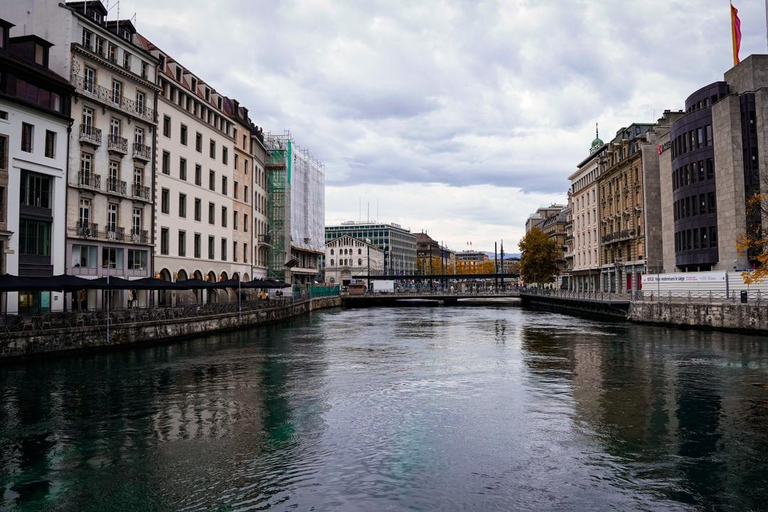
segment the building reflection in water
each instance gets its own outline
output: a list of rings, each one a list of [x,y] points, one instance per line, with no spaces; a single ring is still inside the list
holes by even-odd
[[[576,320],[577,327],[561,326],[557,328],[526,325],[521,331],[524,362],[529,372],[531,389],[544,391],[551,388],[553,380],[570,387],[574,422],[588,439],[599,444],[591,463],[600,471],[607,469],[616,472],[614,484],[652,493],[662,492],[668,498],[708,510],[734,506],[738,509],[761,509],[768,501],[768,491],[761,483],[768,468],[768,441],[764,427],[768,419],[767,373],[768,363],[766,349],[753,338],[710,332],[651,329],[635,326],[600,324]],[[745,373],[745,366],[755,368]]]

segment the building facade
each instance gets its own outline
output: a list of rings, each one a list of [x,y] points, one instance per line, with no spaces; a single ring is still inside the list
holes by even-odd
[[[577,171],[568,177],[571,183],[569,194],[571,209],[571,239],[566,232],[566,247],[572,247],[568,288],[574,291],[585,292],[592,292],[600,290],[601,258],[600,229],[598,191],[597,184],[605,162],[606,146],[597,134],[590,147],[589,155],[577,167]]]
[[[412,275],[417,273],[417,236],[397,223],[359,222],[349,221],[336,226],[325,226],[325,233],[326,242],[345,235],[362,240],[370,239],[371,243],[384,251],[385,275]]]
[[[355,277],[371,275],[382,275],[384,271],[384,251],[374,245],[347,235],[326,242],[324,250],[324,269],[325,281],[332,284],[349,285]]]
[[[132,279],[150,276],[154,243],[152,236],[154,209],[153,185],[154,141],[156,122],[154,106],[158,89],[155,83],[156,59],[137,43],[135,28],[128,20],[106,21],[107,11],[100,2],[71,2],[64,4],[42,0],[20,0],[7,7],[16,24],[23,23],[29,30],[47,34],[53,46],[49,53],[49,66],[57,73],[68,76],[75,89],[72,107],[73,124],[69,150],[66,228],[66,273],[86,277],[115,276]],[[148,293],[131,294],[121,291],[101,292],[94,291],[71,293],[71,308],[78,309],[101,307],[109,293],[112,306],[125,308],[132,299],[139,305],[148,305]]]
[[[560,204],[553,204],[549,206],[543,206],[537,209],[536,213],[532,213],[526,221],[526,233],[530,232],[530,230],[536,227],[541,227],[541,224],[548,218],[564,209],[567,206]]]
[[[0,18],[0,164],[0,274],[10,274],[25,277],[48,277],[64,273],[66,249],[66,215],[67,149],[70,133],[70,105],[73,89],[67,80],[49,69],[49,51],[52,43],[34,35],[10,37],[14,25]],[[62,293],[45,291],[4,293],[2,311],[8,313],[61,311],[65,305]]]
[[[450,274],[454,273],[456,269],[455,265],[456,261],[455,256],[455,252],[451,250],[432,238],[426,233],[416,233],[417,239],[417,266],[420,274]]]
[[[465,251],[460,251],[456,253],[456,274],[469,274],[494,273],[494,265],[491,261],[487,253],[479,251],[469,250]]]
[[[597,179],[598,194],[600,205],[598,212],[600,221],[601,269],[602,291],[621,293],[629,292],[641,288],[642,276],[645,272],[645,236],[643,198],[643,170],[641,144],[646,141],[646,133],[654,125],[634,123],[625,128],[621,128],[606,150],[606,167]]]

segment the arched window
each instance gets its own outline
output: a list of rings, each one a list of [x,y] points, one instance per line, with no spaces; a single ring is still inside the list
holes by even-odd
[[[330,249],[330,255],[334,255],[334,249]]]
[[[358,259],[358,265],[361,266],[362,266],[362,259]]]
[[[359,247],[358,251],[358,255],[361,255],[362,253],[362,251]]]
[[[334,261],[332,258],[330,261],[330,266],[334,266]]]

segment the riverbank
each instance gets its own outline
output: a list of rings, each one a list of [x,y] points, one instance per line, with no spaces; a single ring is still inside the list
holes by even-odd
[[[239,310],[236,303],[229,309],[222,311],[215,308],[195,307],[148,310],[152,314],[148,318],[145,310],[142,316],[127,316],[116,322],[113,315],[110,323],[105,322],[92,325],[61,326],[50,328],[40,324],[30,331],[6,332],[0,335],[0,360],[49,356],[55,354],[123,347],[131,347],[157,343],[165,343],[193,336],[252,327],[280,321],[309,313],[316,310],[341,306],[340,296],[316,298],[279,304],[273,307],[263,303],[255,307],[246,306]]]
[[[720,330],[724,331],[763,335],[768,333],[768,302],[762,301],[747,303],[741,303],[734,300],[716,302],[688,300],[681,298],[658,300],[631,300],[629,296],[620,294],[604,294],[552,293],[546,294],[525,292],[520,295],[523,305],[531,308],[589,317],[631,322],[642,324]]]

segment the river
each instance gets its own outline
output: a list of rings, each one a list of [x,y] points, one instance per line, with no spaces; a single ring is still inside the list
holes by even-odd
[[[765,337],[608,323],[509,307],[333,310],[277,325],[147,348],[0,365],[0,510],[42,511],[257,510],[705,510],[764,510],[768,505],[768,341]]]

